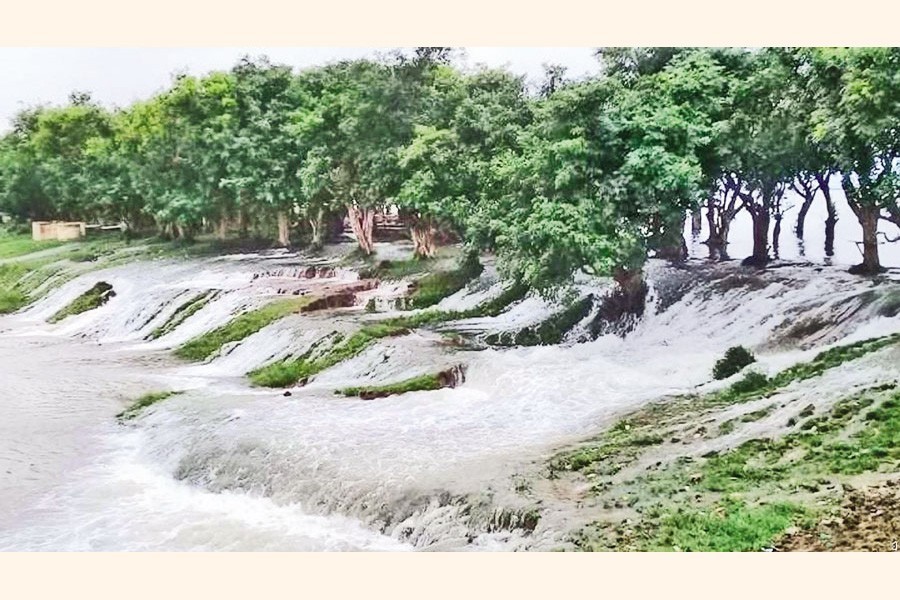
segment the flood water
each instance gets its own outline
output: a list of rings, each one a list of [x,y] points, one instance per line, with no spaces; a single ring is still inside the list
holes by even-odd
[[[718,284],[740,268],[733,264],[710,267],[697,259],[685,271],[652,261],[648,268],[651,296],[644,317],[627,336],[608,335],[581,344],[464,351],[442,345],[440,333],[422,331],[385,340],[290,392],[250,387],[244,376],[250,370],[284,356],[297,356],[330,332],[350,332],[371,317],[362,308],[370,297],[384,310],[403,288],[387,284],[360,297],[357,306],[321,314],[290,316],[267,327],[201,365],[174,360],[169,350],[229,320],[232,314],[290,294],[356,279],[356,273],[339,268],[307,274],[324,264],[292,255],[252,256],[138,263],[87,273],[67,283],[21,314],[0,318],[0,548],[8,550],[396,550],[419,548],[551,548],[562,532],[543,532],[544,539],[525,542],[514,533],[473,531],[472,497],[513,502],[511,478],[533,471],[556,448],[597,432],[624,412],[653,399],[690,390],[709,381],[711,366],[731,344],[756,348],[765,367],[779,369],[835,343],[900,331],[900,317],[886,315],[875,298],[898,291],[896,270],[879,282],[848,275],[842,263],[854,263],[852,217],[841,215],[835,266],[826,266],[807,248],[808,265],[778,264],[752,288]],[[461,364],[467,366],[466,382],[460,387],[364,401],[335,395],[335,390],[350,385],[391,382]],[[541,321],[555,311],[552,303],[530,296],[497,317],[472,320],[459,328],[477,332],[504,331]],[[45,319],[100,280],[112,283],[117,295],[104,306],[50,326]],[[473,306],[503,289],[491,268],[479,281],[440,304],[446,309]],[[167,335],[151,342],[145,339],[191,297],[212,291],[212,300]],[[162,389],[182,392],[123,425],[114,416],[139,395]],[[793,323],[812,316],[830,324],[802,345],[779,342]],[[584,280],[582,290],[602,295],[610,283]],[[783,258],[800,258],[786,226]],[[741,257],[741,225],[736,224],[731,254]],[[806,226],[811,238],[821,215],[813,209]]]

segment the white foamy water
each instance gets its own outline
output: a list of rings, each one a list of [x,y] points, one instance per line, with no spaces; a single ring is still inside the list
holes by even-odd
[[[167,350],[228,320],[236,313],[294,293],[312,293],[324,281],[353,281],[356,274],[339,271],[308,279],[297,257],[233,257],[227,259],[134,264],[89,274],[68,283],[26,313],[0,321],[0,357],[4,369],[0,391],[0,465],[5,473],[0,495],[0,548],[14,549],[401,549],[400,538],[425,546],[510,548],[518,542],[459,524],[479,511],[459,499],[481,495],[510,496],[511,476],[532,468],[561,445],[590,435],[639,404],[707,384],[712,365],[730,345],[754,346],[766,368],[784,365],[837,342],[900,331],[900,321],[879,299],[900,289],[896,282],[873,283],[836,269],[781,265],[760,276],[732,265],[675,269],[653,262],[646,271],[652,293],[644,315],[629,334],[569,345],[461,351],[442,343],[440,334],[425,331],[383,340],[290,392],[249,387],[241,375],[272,360],[299,355],[332,330],[348,334],[372,317],[360,306],[322,314],[289,316],[224,349],[205,363],[191,365],[174,361]],[[390,382],[459,365],[466,365],[466,382],[459,387],[364,401],[335,394],[336,389],[357,384]],[[538,323],[559,309],[548,301],[530,295],[496,318],[467,320],[459,329],[506,330]],[[53,325],[42,322],[97,281],[111,282],[117,294],[105,306]],[[502,289],[490,271],[480,281],[441,303],[441,309],[465,310],[497,295]],[[184,392],[150,408],[128,425],[115,424],[114,414],[140,393],[161,388]],[[214,299],[167,335],[149,343],[144,338],[193,296],[212,290]],[[582,281],[579,292],[603,296],[609,282]],[[819,325],[791,334],[799,320],[815,318]]]

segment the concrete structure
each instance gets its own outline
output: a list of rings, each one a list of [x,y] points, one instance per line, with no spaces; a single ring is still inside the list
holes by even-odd
[[[86,224],[82,222],[40,221],[32,221],[32,236],[35,241],[44,241],[49,240],[68,241],[83,238],[86,233]]]

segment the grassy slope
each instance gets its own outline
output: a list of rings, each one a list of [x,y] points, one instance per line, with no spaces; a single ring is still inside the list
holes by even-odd
[[[76,298],[49,318],[47,322],[54,323],[59,322],[70,316],[77,315],[102,306],[114,293],[112,286],[105,282],[99,282],[88,290]]]
[[[205,291],[194,296],[186,302],[179,306],[169,318],[161,325],[155,329],[145,338],[149,340],[154,340],[170,333],[191,316],[201,309],[215,296],[215,292],[211,291]]]
[[[266,305],[251,311],[238,315],[224,325],[190,340],[175,351],[176,355],[184,359],[196,361],[203,360],[212,355],[227,343],[242,340],[257,332],[266,326],[292,313],[297,312],[316,298],[308,296],[273,301]]]
[[[341,362],[357,355],[379,339],[392,336],[403,335],[416,328],[443,323],[449,321],[478,316],[496,316],[510,304],[522,298],[528,290],[524,285],[514,284],[497,297],[469,310],[463,311],[439,311],[434,309],[405,316],[388,319],[364,326],[350,337],[335,343],[327,350],[323,352],[317,346],[299,358],[287,359],[270,364],[250,372],[248,376],[254,384],[267,387],[280,387],[292,385],[303,379],[314,375]]]
[[[874,386],[843,398],[825,414],[817,415],[810,405],[788,421],[789,433],[777,439],[752,439],[728,451],[695,457],[686,454],[666,464],[651,465],[644,471],[627,470],[649,451],[665,443],[680,444],[682,438],[708,437],[703,424],[718,409],[772,396],[792,382],[807,379],[876,350],[900,343],[900,336],[893,335],[843,346],[822,353],[810,362],[795,365],[749,390],[740,382],[723,391],[702,396],[684,397],[647,406],[627,416],[597,439],[578,448],[558,454],[549,463],[550,478],[562,477],[564,472],[575,472],[590,482],[593,501],[606,510],[624,510],[633,514],[629,520],[611,517],[598,520],[576,535],[575,544],[585,549],[665,550],[756,550],[773,545],[791,525],[806,527],[836,500],[847,478],[884,471],[900,473],[900,394],[893,383]],[[741,424],[761,419],[773,411],[772,404],[725,422],[717,435],[728,434]]]

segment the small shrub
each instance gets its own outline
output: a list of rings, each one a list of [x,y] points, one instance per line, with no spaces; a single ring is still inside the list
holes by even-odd
[[[755,392],[764,389],[769,384],[769,380],[764,374],[754,371],[749,373],[730,387],[730,391],[736,394],[745,394]]]
[[[725,379],[735,374],[748,365],[757,361],[752,353],[742,346],[736,346],[728,349],[723,358],[716,362],[713,371],[713,375],[716,380]]]

